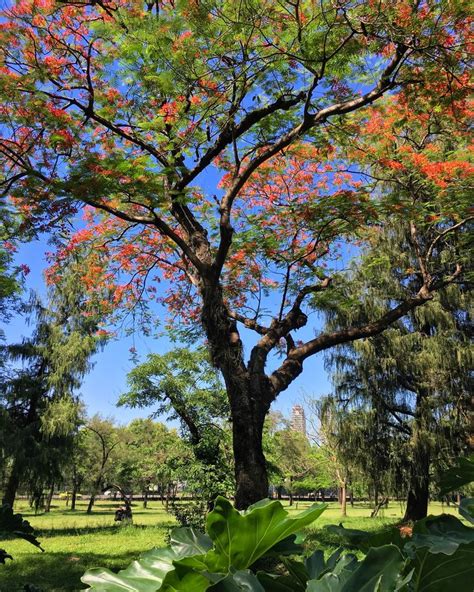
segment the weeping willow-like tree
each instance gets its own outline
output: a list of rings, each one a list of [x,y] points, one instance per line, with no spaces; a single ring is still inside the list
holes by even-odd
[[[407,494],[406,521],[426,517],[430,484],[433,474],[444,467],[454,455],[462,454],[468,445],[470,391],[472,387],[472,347],[470,341],[472,334],[469,285],[464,282],[451,284],[438,292],[426,307],[413,311],[403,320],[399,321],[383,334],[337,348],[327,360],[328,366],[333,372],[334,398],[337,408],[366,419],[354,450],[353,461],[373,476],[373,486],[377,491],[384,488],[377,482],[379,474],[391,474],[392,482],[401,482]],[[399,279],[415,262],[417,251],[428,247],[437,236],[422,235],[425,245],[414,244],[409,224],[390,228],[375,235],[371,245],[349,277],[346,288],[354,303],[350,308],[334,305],[328,314],[330,327],[345,325],[349,319],[363,319],[388,308],[407,287]],[[452,236],[452,249],[465,240],[464,236]],[[358,422],[350,421],[352,435]],[[436,264],[441,267],[444,261],[440,257]],[[378,275],[378,282],[368,281]]]
[[[22,483],[26,483],[32,492],[41,496],[45,483],[52,488],[61,471],[61,465],[72,443],[72,438],[77,426],[80,408],[74,394],[90,367],[90,359],[103,339],[101,333],[97,334],[97,317],[81,303],[80,285],[71,268],[67,279],[50,294],[50,308],[46,308],[36,299],[29,306],[30,319],[36,324],[31,336],[20,343],[7,345],[2,348],[6,361],[5,378],[0,386],[0,403],[2,422],[2,455],[6,479],[2,501],[12,506],[18,489]]]

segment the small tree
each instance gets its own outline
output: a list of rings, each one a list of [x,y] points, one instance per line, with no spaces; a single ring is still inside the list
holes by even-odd
[[[179,419],[183,435],[189,443],[196,461],[201,467],[203,478],[200,489],[206,504],[211,502],[217,495],[227,493],[230,484],[228,459],[221,441],[225,439],[224,423],[229,415],[228,401],[220,378],[210,361],[208,353],[204,349],[192,350],[184,348],[177,348],[163,355],[151,354],[145,363],[139,365],[128,374],[129,391],[120,397],[119,404],[134,407],[156,407],[155,415],[166,413],[170,419]]]

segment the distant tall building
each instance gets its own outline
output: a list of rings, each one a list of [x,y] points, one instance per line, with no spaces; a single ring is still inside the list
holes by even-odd
[[[290,424],[292,429],[303,434],[306,437],[306,421],[304,409],[301,405],[294,405],[292,409],[292,414]]]

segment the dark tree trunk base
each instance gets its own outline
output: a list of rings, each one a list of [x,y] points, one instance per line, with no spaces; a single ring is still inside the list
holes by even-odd
[[[19,486],[19,476],[15,464],[14,464],[6,485],[3,498],[2,500],[2,504],[6,504],[13,508],[16,496],[17,491]]]

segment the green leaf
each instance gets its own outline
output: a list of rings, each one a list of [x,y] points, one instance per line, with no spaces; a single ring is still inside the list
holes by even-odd
[[[0,507],[0,538],[21,538],[43,551],[41,544],[37,539],[33,528],[28,521],[24,520],[21,514],[17,513],[15,514],[12,509],[8,504],[5,504]]]
[[[171,546],[177,556],[184,557],[208,553],[207,552],[212,548],[212,540],[205,534],[199,532],[193,528],[182,527],[173,529],[170,538]]]
[[[444,514],[439,516],[430,516],[415,523],[413,530],[413,535],[409,543],[404,546],[408,549],[414,547],[419,548],[426,547],[433,554],[439,554],[452,555],[458,548],[462,544],[474,543],[474,529],[467,527],[458,519],[454,516]]]
[[[265,589],[259,581],[255,574],[249,570],[241,570],[228,575],[226,578],[211,588],[212,592],[265,592]]]
[[[459,512],[465,519],[474,524],[474,498],[463,498],[459,506]]]
[[[279,501],[263,500],[242,513],[235,510],[230,502],[222,497],[218,497],[213,511],[209,513],[207,520],[207,531],[214,544],[212,563],[221,569],[215,571],[228,571],[231,565],[238,570],[247,568],[273,548],[276,544],[316,520],[322,513],[328,505],[313,504],[310,508],[290,519]]]
[[[415,569],[411,584],[410,592],[446,592],[447,588],[461,592],[472,590],[472,584],[474,580],[474,543],[467,545],[461,545],[452,555],[448,555],[441,553],[434,554],[425,548],[417,550],[413,560]]]
[[[310,579],[319,579],[326,567],[324,559],[324,554],[322,550],[317,550],[305,560],[305,565]]]
[[[405,561],[399,549],[394,545],[386,545],[382,547],[370,549],[364,560],[358,563],[352,558],[348,561],[338,562],[339,569],[331,573],[326,573],[321,579],[308,582],[307,592],[393,592],[400,582],[400,574],[404,566]]]
[[[465,485],[469,484],[474,481],[474,453],[468,457],[462,457],[458,459],[458,466],[447,470],[442,476],[440,480],[440,495],[445,495],[450,492],[457,490]]]
[[[187,592],[192,590],[194,592],[206,592],[213,584],[217,583],[225,578],[226,574],[212,574],[205,571],[201,573],[186,565],[175,565],[175,570],[167,574],[163,582],[162,587],[158,590],[165,592]]]
[[[304,563],[293,559],[285,558],[283,562],[289,573],[289,574],[294,581],[294,588],[295,592],[299,590],[305,590],[306,584],[309,578],[309,575],[306,567]]]
[[[144,592],[153,592],[159,589],[167,573],[174,569],[173,563],[178,557],[174,550],[167,548],[154,549],[142,555],[138,561],[134,561],[130,566],[116,574],[107,569],[101,568],[96,568],[88,570],[81,578],[82,582],[89,585],[91,589],[97,592],[117,592],[125,590]]]

